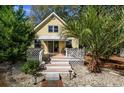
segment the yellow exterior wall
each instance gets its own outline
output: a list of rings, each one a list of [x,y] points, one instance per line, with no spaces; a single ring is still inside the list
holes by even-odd
[[[72,47],[75,48],[79,48],[79,40],[75,38],[73,38],[72,41]]]
[[[48,54],[48,42],[46,41],[42,41],[42,45],[44,50],[44,54]]]
[[[34,48],[34,42],[30,44],[32,45],[30,46],[28,47],[30,48]]]
[[[52,17],[52,19],[48,21],[49,22],[40,28],[40,29],[36,34],[37,37],[44,36],[44,35],[49,36],[53,36],[51,35],[58,36],[59,36],[61,32],[62,30],[63,32],[63,26],[64,26],[61,22],[61,21],[54,17],[53,19]],[[50,25],[57,25],[58,27],[58,32],[48,32],[48,26]],[[59,53],[61,53],[62,49],[65,48],[65,42],[63,41],[59,41]],[[44,49],[44,53],[48,53],[49,49],[48,50],[48,45],[47,41],[44,41],[43,45]]]
[[[65,31],[63,29],[64,24],[63,26],[62,22],[55,17],[53,18],[47,22],[45,23],[47,24],[45,24],[37,31],[35,36],[38,37],[46,35],[47,36],[52,36],[52,35],[56,36],[60,35],[61,31]],[[58,27],[58,32],[48,32],[48,26],[50,25],[57,25]],[[46,41],[42,42],[42,44],[44,49],[44,53],[47,54],[49,50],[48,47],[48,43],[49,42]],[[79,47],[78,40],[74,38],[72,38],[72,47],[74,48],[78,48]],[[65,48],[65,44],[66,46],[65,41],[59,41],[59,51],[61,54],[62,49]],[[34,47],[34,43],[33,45],[30,46],[33,47]]]
[[[41,28],[36,34],[36,36],[40,37],[38,36],[45,36],[43,35],[49,36],[55,35],[54,36],[58,35],[56,36],[60,35],[60,34],[62,30],[63,24],[60,22],[62,21],[60,21],[56,18],[52,18],[48,23],[41,27]],[[51,25],[57,25],[58,27],[58,31],[60,32],[48,32],[48,26]]]
[[[59,41],[59,53],[63,52],[62,51],[65,47],[65,41]]]

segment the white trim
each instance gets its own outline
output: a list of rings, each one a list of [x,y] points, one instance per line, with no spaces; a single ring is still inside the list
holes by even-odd
[[[40,23],[34,28],[34,31],[46,21],[52,16],[54,15],[56,17],[64,24],[66,24],[64,20],[63,20],[54,12],[53,12]]]
[[[60,36],[54,35],[45,35],[43,36],[39,36],[38,39],[49,41],[50,40],[55,41],[53,40],[61,41],[65,41],[65,38],[61,38]]]

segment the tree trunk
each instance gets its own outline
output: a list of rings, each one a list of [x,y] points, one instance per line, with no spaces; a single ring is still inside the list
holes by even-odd
[[[98,57],[94,57],[93,55],[92,60],[89,64],[88,67],[89,71],[93,72],[94,73],[101,73],[100,65],[100,61]]]

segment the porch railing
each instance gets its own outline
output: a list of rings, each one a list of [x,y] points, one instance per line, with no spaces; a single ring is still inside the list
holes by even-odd
[[[81,49],[77,48],[67,48],[65,49],[66,53],[66,56],[69,57],[70,57],[70,61],[69,62],[71,66],[77,64],[81,65],[84,64],[85,48]]]
[[[32,60],[42,62],[43,49],[39,48],[29,48],[27,51],[27,60]]]
[[[66,56],[69,57],[80,58],[84,58],[85,54],[85,48],[80,49],[78,48],[67,48],[65,49],[66,53]]]

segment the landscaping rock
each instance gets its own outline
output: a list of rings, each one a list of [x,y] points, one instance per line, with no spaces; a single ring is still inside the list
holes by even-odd
[[[61,75],[62,77],[63,83],[64,81],[64,86],[67,87],[85,87],[83,86],[88,87],[113,87],[124,86],[124,76],[122,76],[118,74],[116,74],[114,70],[108,69],[109,70],[105,69],[105,70],[103,69],[102,73],[94,74],[96,73],[91,73],[88,71],[86,66],[76,64],[74,65],[73,66],[75,73],[76,71],[77,76],[78,77],[74,78],[71,80],[67,79],[70,78],[66,75]]]

